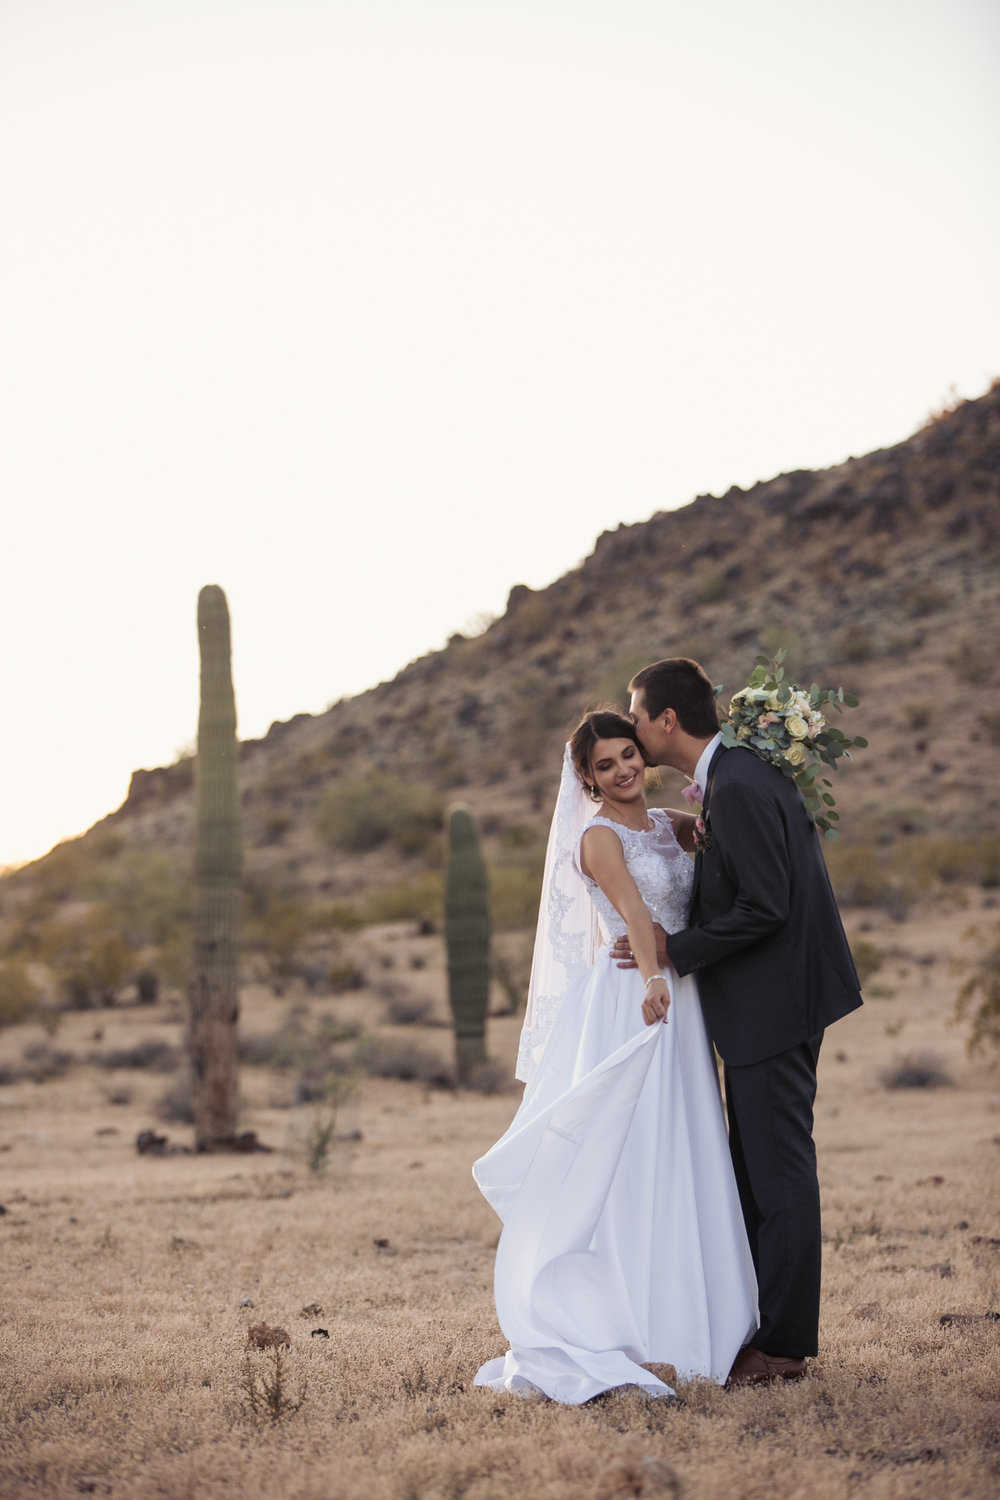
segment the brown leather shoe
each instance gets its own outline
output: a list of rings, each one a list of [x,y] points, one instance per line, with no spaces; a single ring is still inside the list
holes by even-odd
[[[801,1357],[774,1356],[747,1344],[738,1354],[726,1382],[727,1389],[782,1380],[795,1380],[803,1378],[805,1371],[805,1359]]]

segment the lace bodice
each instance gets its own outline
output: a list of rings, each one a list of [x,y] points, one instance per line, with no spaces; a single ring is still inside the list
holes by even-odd
[[[626,865],[651,916],[669,934],[687,927],[694,866],[677,841],[669,815],[663,809],[650,809],[653,826],[649,831],[636,831],[601,816],[592,817],[581,835],[594,825],[611,827],[622,842]],[[607,941],[625,934],[626,924],[599,886],[580,871],[598,914],[603,935]],[[578,870],[579,841],[574,860]]]

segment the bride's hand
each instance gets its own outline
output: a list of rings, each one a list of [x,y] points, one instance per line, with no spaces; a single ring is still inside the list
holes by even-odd
[[[630,948],[628,936],[624,935],[615,940],[611,947],[611,955],[618,967],[626,969],[637,967]],[[667,934],[659,924],[654,922],[653,930],[656,941],[657,960],[662,966],[668,963]]]
[[[669,984],[663,975],[653,977],[647,985],[642,1006],[642,1016],[646,1025],[650,1026],[659,1021],[666,1022],[670,1001]]]

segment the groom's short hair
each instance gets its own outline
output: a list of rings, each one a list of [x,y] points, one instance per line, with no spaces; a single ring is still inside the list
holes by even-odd
[[[662,660],[644,668],[634,676],[629,684],[629,691],[641,691],[646,712],[650,719],[658,719],[668,707],[673,709],[682,728],[687,734],[700,738],[715,736],[720,727],[714,686],[698,662],[685,658],[673,658]]]

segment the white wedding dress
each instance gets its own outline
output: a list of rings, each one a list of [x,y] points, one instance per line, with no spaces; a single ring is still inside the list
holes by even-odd
[[[618,969],[606,948],[565,994],[514,1121],[504,1135],[473,1167],[476,1182],[503,1222],[494,1273],[498,1319],[510,1346],[506,1356],[490,1360],[478,1372],[475,1384],[499,1391],[540,1391],[556,1401],[575,1405],[617,1386],[636,1385],[652,1395],[671,1395],[670,1388],[642,1365],[671,1364],[681,1379],[725,1380],[736,1354],[757,1328],[756,1283],[730,1159],[717,1074],[693,978],[669,973],[672,998],[667,1022],[645,1027],[642,1018],[643,981],[637,970]],[[668,933],[686,927],[693,866],[676,841],[668,814],[652,809],[653,829],[639,833],[600,817],[622,840],[626,864],[652,916]],[[625,932],[625,925],[599,887],[586,880],[606,940]]]

